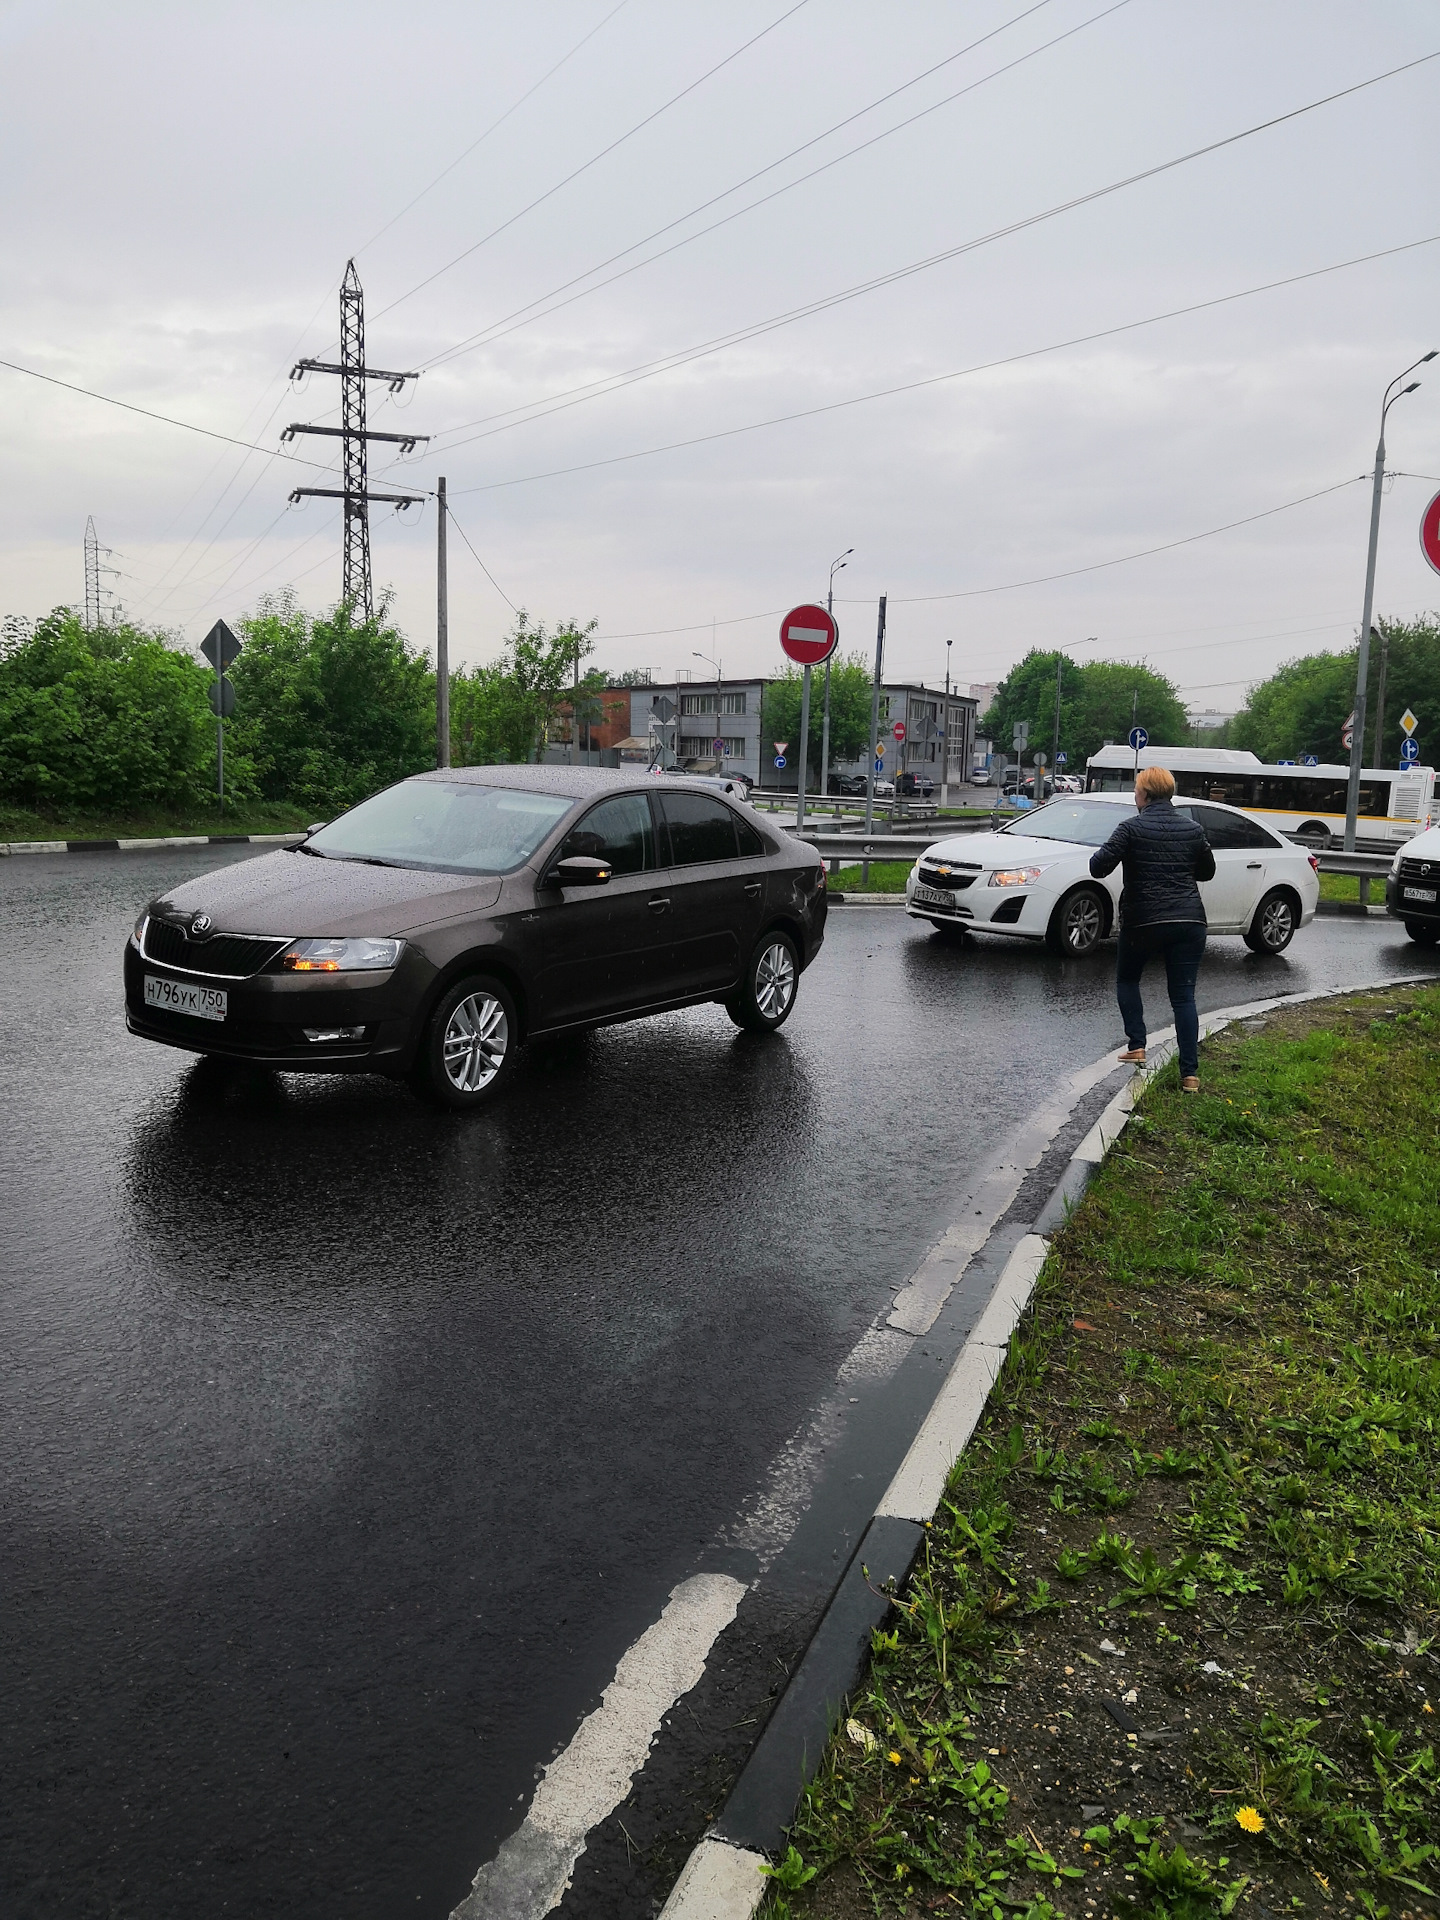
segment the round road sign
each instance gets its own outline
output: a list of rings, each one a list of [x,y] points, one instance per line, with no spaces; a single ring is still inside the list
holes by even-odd
[[[891,730],[893,737],[897,743],[903,743],[906,737],[906,727],[903,721],[896,721]]]
[[[834,650],[838,642],[838,625],[827,609],[811,604],[803,604],[791,610],[780,625],[780,643],[787,657],[803,666],[822,664]]]
[[[1429,501],[1422,517],[1420,531],[1420,542],[1425,558],[1431,567],[1440,573],[1440,492]]]
[[[1418,761],[1420,749],[1418,742],[1412,738],[1408,738],[1401,743],[1401,760],[1406,763]]]
[[[1148,733],[1145,728],[1137,726],[1131,729],[1128,736],[1128,743],[1134,751],[1143,750],[1148,744]]]
[[[787,763],[786,758],[783,754],[774,756],[774,768],[783,770]]]

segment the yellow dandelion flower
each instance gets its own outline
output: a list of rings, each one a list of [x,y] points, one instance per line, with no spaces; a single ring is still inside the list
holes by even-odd
[[[1265,1820],[1253,1806],[1244,1806],[1238,1810],[1235,1817],[1243,1831],[1256,1835],[1265,1829]]]
[[[888,1753],[888,1757],[891,1763],[898,1766],[901,1762],[901,1756],[898,1751],[892,1750]]]

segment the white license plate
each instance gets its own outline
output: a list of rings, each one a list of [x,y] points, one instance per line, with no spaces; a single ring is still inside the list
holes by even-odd
[[[172,1012],[222,1022],[227,1016],[228,996],[226,991],[154,976],[146,975],[144,983],[145,1004]]]
[[[912,893],[912,901],[949,907],[953,908],[955,904],[953,893],[916,883]]]
[[[1403,888],[1403,899],[1425,903],[1434,904],[1437,899],[1437,890],[1433,888],[1410,887]]]

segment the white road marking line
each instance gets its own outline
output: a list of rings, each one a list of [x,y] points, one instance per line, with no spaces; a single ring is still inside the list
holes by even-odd
[[[582,1722],[569,1744],[545,1770],[524,1822],[477,1873],[471,1891],[453,1912],[450,1920],[542,1920],[562,1899],[590,1831],[619,1805],[646,1759],[665,1712],[700,1680],[713,1643],[734,1618],[747,1587],[726,1574],[699,1574],[676,1586],[660,1617],[624,1654],[598,1708]]]

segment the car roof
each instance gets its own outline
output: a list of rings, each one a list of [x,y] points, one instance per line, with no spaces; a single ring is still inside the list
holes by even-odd
[[[1117,793],[1091,791],[1063,796],[1064,801],[1072,804],[1080,800],[1114,806],[1134,806],[1133,793],[1129,791]],[[1184,805],[1197,804],[1231,813],[1243,818],[1254,819],[1254,814],[1248,810],[1199,796],[1177,794],[1172,798],[1178,803]],[[1048,802],[1047,805],[1056,804],[1061,796],[1057,796],[1057,801]],[[1269,825],[1261,820],[1260,825]]]
[[[617,791],[644,789],[653,779],[646,771],[525,764],[507,764],[429,770],[410,777],[416,780],[495,787],[534,792],[581,800]],[[688,785],[697,791],[715,791],[715,783],[703,776],[674,776],[677,785]]]

